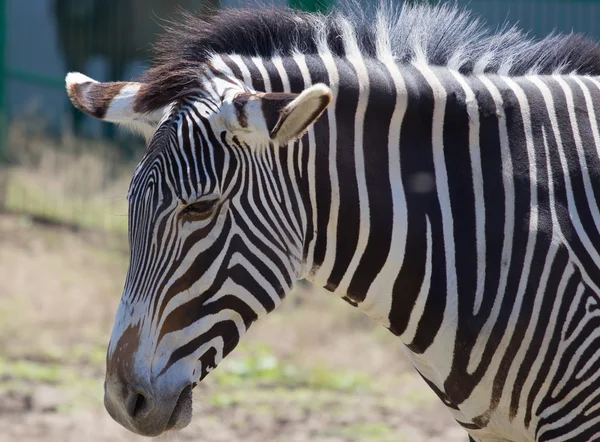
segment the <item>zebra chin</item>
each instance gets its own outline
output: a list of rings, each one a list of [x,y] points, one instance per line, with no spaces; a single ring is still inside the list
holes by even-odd
[[[114,333],[115,344],[107,356],[107,367],[104,388],[104,404],[107,411],[113,419],[127,429],[142,436],[156,437],[166,432],[185,428],[192,421],[192,390],[200,380],[199,375],[207,373],[207,367],[202,367],[202,363],[193,354],[170,365],[172,351],[161,352],[164,357],[157,356],[155,346],[140,340],[140,326],[128,326],[123,333]],[[207,351],[207,356],[214,362],[214,355]]]
[[[154,437],[171,430],[180,430],[188,425],[192,418],[192,391],[237,345],[250,324],[243,321],[242,314],[220,307],[216,313],[206,314],[191,327],[175,330],[181,324],[164,321],[162,327],[151,329],[148,321],[143,321],[134,315],[126,302],[122,302],[117,311],[106,360],[105,407],[113,419],[130,431],[141,435]],[[137,308],[138,316],[145,310]],[[219,307],[218,299],[212,303]]]

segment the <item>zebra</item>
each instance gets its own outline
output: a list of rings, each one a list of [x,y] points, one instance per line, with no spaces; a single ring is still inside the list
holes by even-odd
[[[589,441],[600,435],[600,180],[600,47],[579,35],[551,35],[535,41],[511,26],[492,31],[478,18],[456,5],[381,5],[373,14],[343,9],[325,16],[278,8],[221,11],[210,22],[187,15],[160,40],[155,65],[137,82],[99,83],[77,72],[66,76],[67,92],[75,107],[92,116],[128,127],[147,138],[147,151],[133,175],[128,194],[130,265],[108,348],[104,407],[115,420],[133,432],[150,436],[187,426],[191,419],[192,389],[232,351],[251,324],[276,308],[298,279],[306,278],[356,306],[400,338],[414,367],[473,441]]]

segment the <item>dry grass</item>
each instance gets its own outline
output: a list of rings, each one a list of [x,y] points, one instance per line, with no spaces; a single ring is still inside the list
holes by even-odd
[[[126,161],[116,146],[100,141],[75,139],[67,134],[60,139],[53,139],[36,132],[32,133],[18,125],[13,125],[10,130],[8,155],[11,160],[12,166],[1,171],[0,190],[0,202],[4,201],[4,208],[9,211],[28,214],[67,225],[103,230],[125,232],[127,228],[126,217],[127,213],[126,194],[130,178],[135,165],[133,160]],[[138,148],[136,157],[140,157],[142,153]]]

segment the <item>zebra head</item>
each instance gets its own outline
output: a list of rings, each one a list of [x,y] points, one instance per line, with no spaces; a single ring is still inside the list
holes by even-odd
[[[129,191],[129,218],[130,266],[108,349],[105,388],[105,406],[113,418],[130,430],[153,437],[167,430],[185,427],[191,420],[191,391],[237,344],[240,338],[254,321],[274,309],[304,271],[303,265],[307,191],[300,182],[287,185],[286,144],[300,138],[322,113],[331,100],[331,91],[321,83],[310,87],[300,94],[256,93],[232,77],[209,75],[195,89],[157,110],[143,110],[143,96],[153,93],[140,83],[100,83],[80,74],[68,74],[67,90],[74,106],[94,117],[122,124],[144,134],[148,141],[147,153],[136,169]]]

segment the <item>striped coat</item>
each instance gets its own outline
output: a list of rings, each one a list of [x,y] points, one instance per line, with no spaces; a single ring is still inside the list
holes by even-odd
[[[600,430],[600,353],[597,349],[600,287],[600,135],[597,115],[600,111],[600,48],[576,36],[554,36],[534,43],[515,30],[490,34],[465,12],[453,7],[423,5],[394,11],[382,10],[373,18],[340,14],[327,17],[279,10],[223,12],[210,24],[191,17],[163,40],[158,63],[140,83],[98,83],[78,73],[67,76],[67,89],[75,106],[96,117],[129,126],[148,137],[148,153],[137,168],[129,191],[131,263],[108,352],[105,406],[114,418],[132,431],[152,436],[185,426],[191,419],[191,390],[226,356],[253,322],[276,308],[298,278],[306,278],[348,300],[401,338],[416,369],[475,441],[591,440]]]

